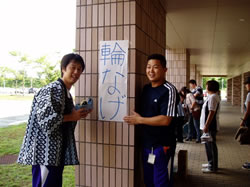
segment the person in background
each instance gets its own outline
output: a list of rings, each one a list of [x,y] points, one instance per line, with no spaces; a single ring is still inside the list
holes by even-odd
[[[200,123],[200,119],[199,121],[200,113],[200,108],[198,104],[197,104],[195,99],[193,95],[190,90],[186,87],[182,87],[181,90],[182,95],[184,95],[185,101],[185,103],[188,109],[189,113],[189,127],[188,136],[186,140],[186,141],[190,141],[192,140],[193,132],[192,133],[193,126],[191,125],[194,125],[196,132],[196,143],[200,143],[201,142],[200,137],[200,127],[199,129]]]
[[[146,75],[150,82],[150,84],[145,85],[143,89],[140,104],[141,107],[139,113],[132,112],[132,115],[123,117],[125,122],[131,125],[142,125],[143,134],[142,138],[143,144],[143,156],[144,182],[147,187],[158,187],[173,186],[173,161],[175,152],[176,144],[175,129],[177,113],[177,106],[179,103],[179,96],[176,88],[172,84],[165,80],[165,75],[167,71],[166,64],[166,60],[164,56],[159,54],[153,54],[147,58]],[[168,172],[168,164],[171,157],[171,164],[170,179]]]
[[[184,113],[184,122],[182,130],[183,132],[183,139],[184,137],[186,138],[188,137],[189,125],[189,121],[188,123],[189,119],[189,114],[188,107],[186,105],[185,101],[185,97],[181,92],[180,90],[179,92],[180,98],[182,105],[182,106]]]
[[[206,87],[208,95],[207,99],[204,103],[202,108],[200,122],[200,129],[203,130],[202,140],[205,139],[205,147],[208,163],[204,164],[202,164],[202,171],[203,173],[207,173],[216,172],[218,169],[218,151],[216,143],[216,134],[218,130],[218,126],[217,115],[219,115],[220,98],[218,94],[219,88],[219,84],[216,80],[211,80],[206,83]]]
[[[180,91],[179,93],[180,97],[180,101],[177,107],[178,111],[177,123],[176,130],[177,142],[181,143],[185,143],[183,141],[183,125],[184,125],[186,121],[185,120],[185,110],[183,106],[184,104],[184,97]]]
[[[196,81],[192,79],[192,80],[189,81],[189,87],[196,100],[196,102],[200,107],[201,109],[203,104],[204,103],[203,96],[203,91],[202,87],[198,86],[197,85]]]
[[[75,142],[74,131],[78,120],[87,116],[90,111],[89,110],[81,109],[75,110],[72,97],[69,91],[73,85],[79,79],[81,74],[85,68],[84,62],[81,56],[77,54],[72,53],[64,56],[61,61],[61,78],[49,84],[42,88],[35,94],[32,105],[31,111],[27,125],[26,132],[17,162],[26,165],[32,165],[32,186],[35,187],[62,187],[62,178],[63,170],[65,165],[77,165],[79,164]]]
[[[246,99],[244,105],[244,116],[240,125],[240,127],[248,126],[246,127],[250,128],[250,77],[247,77],[246,81],[244,83],[248,93],[247,94]],[[243,164],[242,168],[245,169],[250,170],[250,162],[247,162]]]
[[[200,109],[202,109],[202,106],[204,102],[204,99],[203,90],[201,86],[197,86],[196,80],[192,79],[189,82],[189,87],[191,91],[195,98],[197,104],[199,105]],[[196,117],[196,118],[200,120],[200,116],[197,116],[198,114],[197,112],[196,115],[197,113]],[[200,125],[200,122],[199,123]]]

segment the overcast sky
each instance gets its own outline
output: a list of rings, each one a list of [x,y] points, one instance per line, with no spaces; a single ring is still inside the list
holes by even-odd
[[[39,57],[43,55],[51,55],[60,52],[63,54],[71,52],[75,47],[75,18],[76,0],[0,0],[0,58],[0,66],[7,65],[12,67],[16,67],[15,62],[17,60],[9,55],[9,51],[18,51],[26,54],[32,57]]]

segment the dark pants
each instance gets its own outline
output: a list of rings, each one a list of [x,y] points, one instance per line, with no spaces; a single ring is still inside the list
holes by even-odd
[[[194,137],[194,130],[193,117],[191,113],[189,114],[188,127],[188,134],[187,138],[189,139],[193,139]]]
[[[153,153],[156,156],[154,164],[150,164],[147,162],[149,154],[153,151],[150,149],[144,149],[143,154],[144,176],[144,182],[146,186],[147,187],[172,187],[173,185],[173,167],[175,150],[175,146],[173,146],[167,150],[164,151],[164,147],[160,146],[160,147],[154,149]],[[168,168],[168,164],[171,157],[171,160],[170,176],[169,177]]]
[[[193,123],[195,128],[196,134],[196,140],[200,141],[200,135],[201,137],[200,132],[200,120],[198,119],[194,119],[196,118],[192,117],[193,119]]]
[[[216,143],[216,131],[210,131],[210,135],[212,136],[213,140],[212,142],[206,142],[205,145],[206,152],[207,156],[208,162],[211,166],[212,167],[208,168],[214,171],[218,170],[218,151]]]
[[[62,177],[64,166],[46,166],[36,165],[32,165],[32,186],[35,187],[62,187]]]
[[[176,133],[178,142],[183,142],[183,130],[184,120],[184,116],[179,117],[177,118],[177,122]]]
[[[192,115],[192,113],[189,114],[189,118],[188,125],[189,123],[188,130],[188,138],[191,139],[196,138],[196,140],[200,140],[200,121],[199,119],[195,119]]]

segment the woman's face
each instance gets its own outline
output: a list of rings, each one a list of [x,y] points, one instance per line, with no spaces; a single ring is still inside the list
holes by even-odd
[[[208,85],[206,85],[206,90],[208,94],[211,94],[211,91],[208,90]]]
[[[181,91],[182,95],[185,96],[185,95],[184,91]]]
[[[250,92],[250,84],[246,84],[245,86],[248,92],[249,90]]]

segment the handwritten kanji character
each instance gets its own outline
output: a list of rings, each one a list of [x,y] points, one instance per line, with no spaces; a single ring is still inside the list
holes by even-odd
[[[117,108],[115,113],[114,114],[110,119],[111,120],[113,120],[117,115],[119,111],[121,103],[122,104],[124,104],[124,102],[121,102],[119,97],[117,97],[117,101],[108,101],[109,103],[113,103],[117,104]]]
[[[110,45],[104,44],[101,48],[101,56],[105,58],[100,59],[104,61],[104,65],[106,65],[106,61],[110,60],[110,58],[106,58],[110,55],[111,55],[111,50]]]
[[[125,58],[125,55],[123,55],[127,53],[120,47],[120,45],[116,42],[113,50],[111,56],[111,64],[114,65],[114,64],[122,66],[124,62]]]

